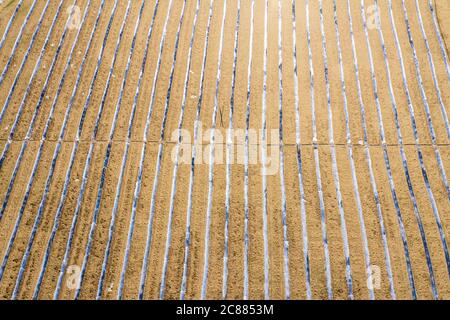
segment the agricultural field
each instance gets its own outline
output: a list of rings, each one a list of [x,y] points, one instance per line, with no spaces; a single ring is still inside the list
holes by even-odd
[[[450,127],[448,118],[450,101],[450,1],[441,0],[0,0],[0,299],[450,299],[450,255],[448,249],[450,234]]]

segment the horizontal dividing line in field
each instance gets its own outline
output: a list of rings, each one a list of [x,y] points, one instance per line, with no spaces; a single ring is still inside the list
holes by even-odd
[[[61,141],[64,143],[94,143],[92,144],[101,143],[130,143],[134,144],[136,143],[159,144],[162,142],[158,140],[146,140],[148,141],[133,139],[128,141],[124,139],[116,139],[111,141],[107,139],[98,139],[94,140],[86,139],[75,140],[71,139],[66,139]],[[450,147],[450,144],[441,143],[437,144],[425,143],[426,144],[403,143],[402,146],[440,147]],[[328,143],[319,143],[300,143],[299,146],[310,147],[318,146],[321,147],[332,146]],[[361,144],[334,143],[332,145],[338,147],[350,146],[357,147],[365,147],[367,145]],[[386,143],[385,147],[400,147],[400,144],[396,143]],[[176,145],[178,141],[164,141],[161,143],[168,145]],[[297,143],[288,143],[284,142],[282,146],[291,147],[296,147]],[[46,143],[58,143],[58,139],[46,139]],[[382,144],[367,144],[368,147],[382,147]],[[15,139],[11,142],[16,143],[24,142],[24,139]],[[208,142],[200,142],[197,144],[205,146],[211,144]],[[39,142],[42,140],[36,139],[29,139],[28,142]],[[226,146],[227,142],[220,143],[215,141],[215,145],[222,145]],[[235,146],[244,146],[246,143],[234,143]],[[266,146],[279,146],[279,144],[267,143]],[[7,142],[9,139],[0,138],[0,142]],[[182,143],[179,145],[194,145],[192,144]],[[260,145],[250,142],[249,145]]]

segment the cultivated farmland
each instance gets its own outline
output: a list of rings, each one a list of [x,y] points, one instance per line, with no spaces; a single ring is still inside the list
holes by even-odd
[[[450,299],[450,191],[448,179],[450,172],[450,65],[447,48],[450,43],[450,2],[441,0],[0,0],[0,299]]]

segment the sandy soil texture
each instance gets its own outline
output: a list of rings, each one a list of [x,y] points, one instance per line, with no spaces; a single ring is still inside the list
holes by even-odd
[[[450,127],[448,118],[450,101],[450,2],[443,0],[3,0],[0,10],[0,299],[450,299],[450,255],[447,248],[450,235]]]

